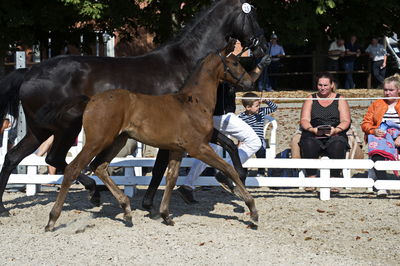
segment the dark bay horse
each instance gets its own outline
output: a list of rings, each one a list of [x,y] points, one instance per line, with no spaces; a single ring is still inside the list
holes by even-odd
[[[180,92],[172,95],[154,96],[136,93],[121,89],[109,90],[92,96],[83,114],[83,127],[86,138],[86,142],[82,150],[72,162],[66,167],[61,188],[50,214],[49,221],[45,230],[52,231],[60,214],[70,186],[84,168],[90,163],[90,167],[109,189],[122,207],[125,220],[132,224],[130,200],[117,186],[109,176],[107,170],[109,164],[123,146],[128,137],[152,146],[158,147],[169,151],[169,158],[166,187],[160,207],[160,213],[166,224],[170,225],[174,224],[169,214],[169,204],[172,191],[175,185],[181,160],[185,151],[192,156],[220,170],[236,183],[242,196],[250,210],[252,220],[257,221],[258,216],[254,200],[246,190],[237,173],[233,167],[216,154],[209,144],[213,131],[213,114],[216,102],[218,84],[222,80],[236,83],[240,86],[252,89],[253,79],[239,63],[234,54],[226,58],[227,49],[219,53],[212,53],[203,60],[187,81]]]
[[[172,41],[151,52],[141,56],[120,58],[79,56],[60,56],[45,61],[33,67],[11,86],[9,78],[0,84],[0,117],[9,112],[16,117],[15,109],[20,99],[25,113],[27,125],[27,134],[16,146],[7,153],[0,175],[0,216],[10,215],[3,205],[2,197],[11,172],[24,158],[36,150],[50,135],[54,135],[54,143],[46,158],[47,163],[61,170],[65,170],[66,164],[65,159],[67,152],[74,142],[81,128],[83,111],[86,106],[79,100],[81,96],[91,96],[103,91],[119,88],[151,95],[163,95],[177,92],[194,69],[197,61],[212,51],[225,47],[229,37],[238,38],[243,46],[252,48],[254,54],[262,55],[266,46],[261,30],[257,22],[255,10],[245,0],[219,0],[196,17],[193,23],[185,27],[181,34]],[[143,201],[143,206],[149,210],[152,206],[154,197],[168,163],[168,150],[160,149],[153,171],[153,178]],[[242,169],[235,145],[222,134],[214,134],[212,140],[227,149],[241,175],[246,172]],[[95,184],[93,180],[81,174],[78,179],[85,187],[90,189],[93,203],[99,203],[99,194],[94,192]],[[38,119],[45,115],[47,119]]]

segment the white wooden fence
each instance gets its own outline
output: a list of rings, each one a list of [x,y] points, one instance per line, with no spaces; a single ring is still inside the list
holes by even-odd
[[[326,158],[318,159],[273,159],[276,149],[276,121],[271,121],[272,128],[271,145],[270,151],[267,151],[267,159],[261,159],[251,158],[244,165],[244,167],[251,168],[280,168],[285,169],[289,168],[302,169],[308,168],[320,170],[320,176],[316,178],[305,178],[301,176],[297,178],[279,177],[248,177],[246,180],[246,186],[251,187],[265,186],[270,187],[315,187],[320,188],[320,200],[330,200],[330,188],[334,187],[345,188],[365,188],[369,190],[374,186],[378,189],[400,190],[400,181],[389,181],[383,180],[375,181],[370,178],[351,178],[351,174],[344,175],[344,178],[330,178],[330,169],[344,169],[348,174],[353,169],[361,169],[368,170],[374,167],[379,170],[400,170],[400,162],[392,161],[380,161],[375,163],[371,160],[367,159],[360,160],[354,159],[330,159]],[[112,162],[110,166],[119,166],[125,169],[124,176],[113,176],[114,181],[119,185],[124,186],[124,192],[130,196],[134,195],[136,185],[148,185],[152,176],[142,176],[141,167],[153,167],[156,158],[136,158],[132,156],[124,158],[115,158]],[[27,174],[12,174],[8,184],[26,184],[26,191],[27,195],[34,195],[39,190],[41,184],[61,184],[63,175],[48,175],[38,174],[38,167],[47,165],[44,157],[40,157],[33,154],[23,160],[20,164],[27,166]],[[214,177],[206,176],[200,176],[195,185],[204,186],[218,186],[219,184]],[[78,146],[72,148],[71,153],[74,157],[78,153],[82,145],[82,132],[79,138]],[[194,159],[188,158],[184,158],[181,167],[190,167]],[[5,152],[5,142],[3,137],[3,147],[0,158],[0,163],[2,164]],[[102,184],[101,180],[95,176],[91,176],[96,180],[97,184]],[[177,185],[182,184],[182,177],[179,177]],[[73,157],[67,157],[67,162],[72,161]],[[165,185],[165,179],[163,179],[161,185]]]
[[[393,170],[397,169],[400,170],[400,162],[379,162],[375,163],[371,160],[367,159],[359,160],[349,160],[329,159],[325,158],[319,159],[258,159],[252,158],[245,163],[243,167],[254,168],[303,168],[320,169],[320,178],[299,178],[277,177],[248,177],[246,181],[246,186],[251,187],[257,186],[278,187],[315,187],[320,188],[320,200],[330,200],[330,187],[359,188],[365,188],[369,189],[374,186],[379,189],[400,189],[400,181],[375,181],[370,178],[330,178],[330,169],[363,169],[367,170],[376,167],[380,170],[387,169]],[[12,174],[8,183],[15,184],[27,184],[27,195],[34,195],[37,191],[40,184],[61,184],[63,175],[41,175],[37,174],[37,169],[39,165],[46,165],[44,157],[39,157],[35,155],[31,155],[24,159],[19,165],[27,165],[27,174]],[[120,166],[126,169],[124,176],[114,176],[112,177],[117,184],[125,187],[125,193],[131,197],[134,193],[136,185],[149,185],[151,176],[134,175],[134,167],[153,167],[156,158],[137,158],[130,156],[125,158],[117,158],[113,160],[111,166]],[[196,181],[196,185],[203,186],[219,186],[214,177],[206,176],[202,176]],[[183,158],[182,167],[190,167],[194,159],[190,158]],[[96,176],[92,176],[98,184],[103,184]],[[182,176],[178,180],[178,186],[182,181]],[[68,157],[67,162],[71,161],[73,157]],[[165,185],[164,178],[161,185]]]

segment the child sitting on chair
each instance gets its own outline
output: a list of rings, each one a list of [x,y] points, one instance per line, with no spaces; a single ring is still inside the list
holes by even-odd
[[[277,110],[277,105],[271,101],[265,100],[255,99],[259,97],[257,94],[250,92],[243,94],[244,98],[248,97],[254,99],[242,99],[242,103],[245,108],[244,112],[240,113],[238,117],[240,118],[249,125],[250,125],[262,141],[262,145],[260,149],[256,153],[256,158],[265,158],[266,154],[266,142],[264,136],[264,126],[267,115],[272,113]],[[257,176],[265,176],[265,168],[259,168],[258,171]],[[260,103],[266,103],[267,107],[260,107]]]

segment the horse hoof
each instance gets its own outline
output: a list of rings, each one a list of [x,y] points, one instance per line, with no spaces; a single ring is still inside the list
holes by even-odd
[[[11,216],[9,211],[7,210],[2,211],[0,213],[0,217],[7,217]]]
[[[152,201],[144,199],[143,199],[142,203],[142,207],[146,210],[150,212],[151,212],[153,208]]]
[[[100,194],[98,193],[90,193],[89,197],[91,198],[89,199],[92,204],[97,207],[99,207],[101,205]]]

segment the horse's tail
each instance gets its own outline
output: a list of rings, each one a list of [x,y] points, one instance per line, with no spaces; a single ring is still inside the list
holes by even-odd
[[[40,125],[46,127],[46,125],[52,125],[56,124],[61,127],[64,128],[68,127],[70,123],[80,122],[85,108],[90,99],[88,96],[82,95],[80,96],[70,97],[58,102],[52,102],[45,105],[38,110],[35,121]]]
[[[22,68],[14,71],[4,77],[0,82],[0,119],[4,119],[7,114],[11,115],[15,118],[15,122],[18,118],[19,112],[18,108],[19,104],[19,94],[20,88],[24,80],[25,75],[29,68]]]

